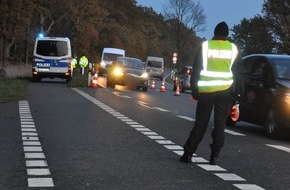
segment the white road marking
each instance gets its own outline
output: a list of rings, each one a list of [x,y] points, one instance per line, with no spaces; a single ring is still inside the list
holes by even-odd
[[[266,144],[266,146],[267,146],[278,149],[279,150],[280,150],[290,153],[290,148],[284,147],[285,146],[276,145]]]
[[[27,174],[29,175],[44,176],[51,175],[50,171],[49,170],[49,169],[44,168],[46,169],[42,169],[36,168],[38,169],[27,169]]]
[[[226,129],[225,130],[226,133],[238,136],[246,136],[246,135],[236,132]]]
[[[265,189],[258,186],[254,184],[233,184],[234,186],[242,190],[265,190]]]
[[[217,165],[203,164],[198,164],[196,165],[202,168],[207,171],[227,171],[227,170]]]
[[[182,147],[178,145],[164,145],[164,147],[170,150],[183,150],[183,147]]]
[[[26,161],[25,161],[27,169],[27,173],[28,177],[27,179],[28,183],[28,187],[54,187],[53,179],[51,177],[47,177],[51,175],[46,159],[45,161],[45,156],[41,144],[39,141],[38,135],[30,110],[29,106],[28,101],[22,99],[19,103],[19,111],[22,135],[23,146],[24,154]]]
[[[246,181],[245,179],[235,174],[229,173],[214,173],[215,175],[226,181]]]
[[[158,107],[153,107],[153,108],[163,112],[169,112],[171,111]]]
[[[195,119],[185,116],[177,115],[179,117],[186,120],[191,121],[195,121]]]
[[[42,152],[43,151],[41,146],[24,146],[23,149],[24,147],[24,152]]]
[[[195,163],[208,163],[209,161],[201,157],[197,157],[193,156],[192,158],[192,162]]]
[[[46,161],[47,160],[27,160],[26,162],[26,166],[29,167],[48,167],[48,165]]]
[[[157,143],[161,144],[165,144],[169,145],[172,144],[176,144],[169,140],[156,140]]]
[[[52,178],[28,178],[28,186],[31,187],[54,187],[54,184]]]
[[[161,144],[165,143],[163,146],[168,149],[180,156],[183,155],[183,149],[181,146],[177,145],[171,141],[168,140],[161,136],[157,133],[152,131],[144,126],[139,124],[130,124],[125,121],[124,123],[128,124],[130,126],[145,135],[149,138],[153,140],[157,143]],[[200,167],[207,171],[221,171],[223,172],[228,171],[227,170],[217,165],[210,165],[207,160],[201,157],[196,157],[196,154],[193,154],[192,161],[192,162],[197,163],[208,163],[206,164],[198,164],[196,165]],[[99,101],[93,97],[80,90],[76,88],[71,89],[75,91],[98,106],[108,112],[113,111],[117,112],[111,108],[111,109],[106,106],[106,109],[104,109],[104,104]],[[234,174],[228,173],[215,173],[215,175],[226,181],[244,181],[244,179]],[[232,184],[235,186],[243,190],[262,190],[264,189],[254,184]],[[230,134],[244,136],[243,134],[238,133],[227,130]],[[154,108],[161,111],[168,112],[170,111],[157,107],[152,107]],[[190,120],[191,122],[191,118],[189,119],[185,116],[181,116],[182,118]],[[126,115],[125,117],[124,115],[123,119],[127,119]],[[120,119],[119,117],[115,116],[116,118]],[[170,143],[171,144],[166,144],[166,142]],[[144,130],[148,130],[149,131],[144,131]]]

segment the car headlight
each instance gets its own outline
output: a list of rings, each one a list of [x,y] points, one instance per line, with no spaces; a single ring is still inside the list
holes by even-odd
[[[113,72],[114,75],[117,76],[123,76],[124,74],[121,68],[115,68]]]
[[[146,79],[149,77],[148,73],[144,73],[140,76],[143,78],[147,78]]]
[[[284,96],[284,100],[286,104],[290,105],[290,93],[285,93]]]

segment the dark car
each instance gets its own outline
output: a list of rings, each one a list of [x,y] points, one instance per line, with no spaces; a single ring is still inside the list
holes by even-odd
[[[145,69],[144,66],[143,62],[139,59],[130,57],[118,57],[112,64],[108,69],[107,80],[107,86],[114,88],[116,84],[117,85],[124,85],[133,86],[138,89],[142,89],[143,91],[147,91],[148,89],[148,82],[149,78],[148,74]]]
[[[174,78],[173,79],[173,90],[176,91],[177,87],[177,85],[179,85],[179,89],[181,92],[185,92],[187,90],[191,90],[190,80],[191,76],[192,66],[184,66],[180,71],[176,73]]]
[[[243,121],[263,126],[265,127],[267,135],[275,138],[279,137],[288,128],[290,128],[290,56],[286,55],[260,54],[253,54],[255,55],[250,55],[243,58],[244,74],[244,84],[245,94],[239,99],[240,107],[240,116],[239,121]],[[232,125],[235,123],[228,119],[228,125]]]

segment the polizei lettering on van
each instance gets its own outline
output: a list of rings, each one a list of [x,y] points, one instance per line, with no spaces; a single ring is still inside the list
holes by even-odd
[[[227,59],[231,59],[232,57],[232,51],[230,50],[225,50],[213,49],[209,49],[208,52],[208,58],[214,58]]]

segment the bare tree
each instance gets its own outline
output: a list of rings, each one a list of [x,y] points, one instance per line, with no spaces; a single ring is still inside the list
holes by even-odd
[[[204,13],[203,7],[201,6],[200,2],[194,2],[194,0],[169,0],[168,3],[164,5],[163,10],[164,17],[170,24],[170,28],[173,40],[175,44],[178,55],[177,65],[179,68],[180,64],[179,63],[183,56],[183,52],[188,42],[192,37],[192,35],[196,35],[197,32],[204,31],[205,29],[206,17]]]

